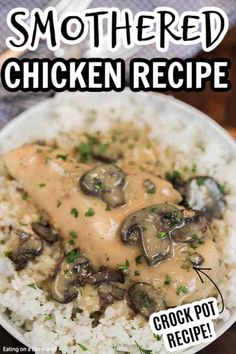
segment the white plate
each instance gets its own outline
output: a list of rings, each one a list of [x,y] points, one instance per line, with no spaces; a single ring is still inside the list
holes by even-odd
[[[84,109],[98,109],[102,107],[119,108],[121,105],[131,120],[133,115],[129,112],[130,106],[135,105],[145,112],[145,120],[152,128],[154,135],[159,133],[155,129],[155,111],[157,116],[163,113],[173,115],[177,117],[187,124],[191,124],[192,121],[196,120],[200,121],[206,132],[210,132],[214,139],[218,139],[234,156],[236,153],[236,145],[234,139],[222,128],[206,115],[190,106],[171,97],[160,94],[144,93],[132,93],[128,89],[120,93],[67,93],[59,94],[56,98],[43,101],[21,114],[4,127],[0,133],[0,154],[1,154],[25,143],[42,137],[47,138],[53,137],[54,131],[69,130],[75,126],[84,124],[84,116],[79,112]],[[11,335],[27,346],[23,336],[23,331],[15,327],[5,315],[0,315],[0,323]],[[216,328],[217,338],[223,334],[236,320],[236,309],[231,312],[230,319],[226,322],[222,323]],[[55,111],[63,110],[68,102],[74,106],[74,110],[71,112],[70,117],[65,115],[63,122],[58,123],[57,115]],[[100,130],[109,125],[108,119],[104,116],[95,124],[95,128],[99,128]],[[209,344],[205,344],[194,347],[184,352],[190,354],[194,354]],[[127,120],[127,117],[122,115],[120,119]]]

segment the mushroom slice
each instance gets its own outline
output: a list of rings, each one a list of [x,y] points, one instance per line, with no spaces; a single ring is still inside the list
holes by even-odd
[[[197,210],[189,210],[185,209],[183,212],[183,223],[177,226],[171,231],[170,235],[172,239],[178,242],[193,242],[193,243],[200,240],[204,237],[208,227],[207,221],[203,213]]]
[[[119,159],[123,157],[123,154],[119,146],[114,144],[108,143],[100,143],[98,144],[94,144],[92,149],[92,153],[93,157],[104,162],[109,163],[115,162],[119,160]]]
[[[133,284],[128,291],[128,295],[130,303],[134,310],[142,315],[147,318],[149,318],[152,313],[167,309],[166,308],[166,307],[163,295],[157,290],[153,288],[150,284],[142,282],[141,282]]]
[[[43,250],[43,241],[39,238],[35,236],[32,234],[24,232],[19,232],[18,234],[20,239],[19,242],[17,249],[15,253],[12,258],[13,262],[15,263],[15,267],[18,272],[26,267],[28,262],[33,260],[41,254]]]
[[[128,216],[122,226],[121,231],[121,238],[123,242],[129,245],[136,245],[141,242],[148,263],[150,266],[154,266],[162,260],[167,258],[170,256],[171,246],[169,235],[169,231],[182,222],[182,211],[169,204],[157,204],[140,210],[133,213]]]
[[[50,292],[53,299],[59,302],[64,303],[68,303],[72,301],[77,297],[78,293],[77,286],[83,284],[85,279],[91,275],[93,271],[88,259],[82,255],[78,249],[75,249],[68,254],[66,256],[59,264],[50,285]]]
[[[89,276],[89,277],[85,279],[85,283],[87,284],[94,285],[98,285],[107,282],[115,282],[124,283],[124,275],[122,271],[120,270],[109,270],[105,268],[98,272]]]
[[[32,229],[37,235],[41,237],[46,241],[51,244],[56,242],[59,240],[59,236],[58,234],[48,222],[45,222],[42,221],[38,222],[33,222],[31,225]]]
[[[195,252],[193,253],[189,256],[189,259],[193,266],[198,266],[202,265],[202,264],[204,261],[203,255],[202,257],[199,253]]]
[[[213,178],[206,176],[199,176],[190,179],[185,185],[183,191],[183,195],[190,207],[195,209],[200,210],[205,214],[208,219],[216,218],[218,219],[222,218],[222,214],[225,208],[226,202],[220,186]]]
[[[91,195],[96,196],[101,199],[110,207],[116,207],[125,204],[124,188],[126,181],[125,174],[120,168],[113,164],[100,164],[87,172],[81,177],[80,182],[80,186],[82,190],[86,193]]]
[[[119,287],[113,284],[103,284],[98,287],[98,292],[100,299],[100,311],[105,310],[107,306],[108,306],[114,303],[114,302],[123,300],[125,296],[126,290]]]

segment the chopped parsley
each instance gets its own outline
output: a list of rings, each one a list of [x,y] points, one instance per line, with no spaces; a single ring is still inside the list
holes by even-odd
[[[192,167],[192,172],[195,173],[197,172],[197,165],[194,163]]]
[[[62,202],[58,200],[57,203],[57,208],[59,208],[61,206]]]
[[[22,196],[23,201],[24,200],[27,200],[28,198],[28,193],[26,192],[24,192]]]
[[[81,349],[83,352],[88,350],[83,344],[79,343],[78,344],[78,345]]]
[[[140,299],[142,302],[142,306],[145,308],[150,308],[153,303],[153,301],[147,294],[143,292],[143,293],[140,294]]]
[[[167,274],[165,277],[164,281],[164,285],[170,285],[173,281],[170,275]]]
[[[74,239],[78,238],[77,237],[77,233],[73,230],[69,232],[69,235]]]
[[[93,180],[94,184],[94,188],[98,191],[104,191],[106,190],[106,186],[101,182],[100,178],[96,177],[94,177]]]
[[[181,267],[183,269],[187,271],[191,270],[190,269],[190,266],[186,264],[182,264]]]
[[[126,262],[122,264],[120,264],[118,265],[118,269],[123,270],[124,270],[128,269],[129,265],[129,262],[126,258]]]
[[[73,250],[68,254],[67,254],[66,258],[66,262],[69,264],[73,263],[75,260],[79,258],[80,254],[79,250],[75,249],[77,250]]]
[[[42,183],[38,185],[40,188],[41,186],[41,188],[46,186],[46,184],[44,183]]]
[[[32,284],[28,284],[27,286],[36,290],[37,288],[37,287],[35,283],[30,283]]]
[[[136,270],[135,270],[134,274],[135,276],[139,276],[140,274],[140,272]]]
[[[226,194],[226,187],[227,183],[226,182],[222,184],[218,184],[219,191],[224,195]]]
[[[98,153],[102,155],[103,153],[104,155],[109,145],[108,143],[100,143],[98,146]]]
[[[142,255],[140,255],[135,258],[136,265],[139,264],[143,263],[142,262]]]
[[[69,273],[69,270],[67,269],[66,269],[62,272],[66,275],[70,274]]]
[[[169,171],[168,170],[165,174],[165,179],[170,182],[173,183],[177,180],[181,179],[181,175],[179,171],[175,170],[171,172]]]
[[[76,149],[78,152],[80,157],[80,161],[82,162],[86,162],[91,159],[92,149],[93,146],[91,142],[87,142],[89,143],[82,143],[76,147]]]
[[[162,336],[158,335],[159,334],[155,334],[153,335],[156,340],[159,341],[162,339]]]
[[[48,314],[50,315],[46,315],[44,318],[44,320],[45,322],[51,320],[52,319],[52,315]]]
[[[72,239],[68,241],[68,243],[69,245],[74,246],[75,245],[75,241]]]
[[[78,217],[79,213],[77,209],[76,208],[72,208],[71,211],[71,215],[73,215],[76,219]]]
[[[178,296],[188,293],[188,288],[185,286],[181,286],[177,289],[176,293]]]
[[[153,354],[153,351],[151,350],[142,348],[137,342],[136,340],[135,343],[138,349],[140,354]]]
[[[5,254],[5,257],[7,257],[11,259],[13,256],[13,252],[11,251],[7,251],[3,254]]]
[[[219,259],[218,260],[219,267],[221,267],[222,263],[222,261],[223,260]]]
[[[196,182],[199,187],[203,186],[205,183],[206,178],[204,177],[200,177],[202,176],[196,178]]]
[[[204,244],[204,241],[195,234],[191,236],[191,240],[189,242],[190,246],[192,249],[196,249],[198,245],[200,245]]]
[[[60,160],[66,161],[68,157],[68,154],[62,155],[63,154],[59,154],[55,157],[58,159],[62,159]]]
[[[162,239],[166,238],[167,236],[168,235],[166,231],[160,231],[158,235],[157,234],[157,238]]]
[[[94,209],[90,207],[85,213],[84,216],[87,217],[91,217],[95,215],[95,213]]]

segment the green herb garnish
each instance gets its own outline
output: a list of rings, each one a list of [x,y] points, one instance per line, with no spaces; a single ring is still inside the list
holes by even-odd
[[[136,340],[135,343],[138,349],[140,354],[153,354],[153,351],[151,350],[142,348],[137,342]]]
[[[90,144],[89,142],[87,143],[82,143],[76,147],[76,149],[79,153],[80,157],[80,161],[82,162],[86,162],[91,159],[92,149],[93,146],[91,142]]]
[[[197,172],[197,165],[195,164],[193,164],[192,168],[192,172],[195,173]]]
[[[84,216],[87,217],[91,217],[95,215],[95,213],[94,209],[90,207],[85,213]]]
[[[41,186],[41,188],[46,186],[46,184],[44,183],[42,183],[38,185],[40,188]]]
[[[28,193],[26,192],[24,192],[22,196],[23,201],[24,200],[27,200],[28,198]]]
[[[142,262],[142,255],[140,255],[135,258],[136,265],[139,264],[143,263]]]
[[[168,275],[165,276],[164,285],[170,285],[173,281],[170,275],[166,274]]]
[[[158,341],[161,341],[162,337],[162,336],[157,335],[159,334],[154,334],[154,338]]]
[[[76,232],[73,230],[69,232],[69,235],[74,239],[76,239],[78,237]]]
[[[129,265],[129,262],[126,258],[126,262],[122,264],[120,264],[118,265],[118,269],[123,270],[124,270],[128,269]]]
[[[59,208],[61,206],[62,202],[61,201],[57,201],[57,208]]]
[[[83,352],[88,350],[83,344],[79,343],[78,344],[78,345],[81,349]]]
[[[13,256],[13,252],[11,251],[7,251],[4,253],[5,257],[7,257],[11,259]]]
[[[206,178],[204,177],[197,177],[196,180],[197,185],[200,187],[204,185],[205,183]]]
[[[181,286],[177,289],[176,293],[179,297],[180,295],[188,293],[188,288],[185,286]]]
[[[135,270],[134,274],[135,276],[139,276],[140,274],[140,272],[136,270]]]
[[[52,315],[48,314],[50,315],[46,315],[44,318],[44,320],[45,322],[51,320],[52,319]]]
[[[168,234],[166,233],[168,232],[162,231],[161,230],[157,236],[157,238],[162,239],[166,238]]]
[[[68,254],[67,254],[66,258],[66,262],[70,264],[74,262],[75,260],[79,258],[80,254],[79,250],[75,249],[77,250],[73,250]]]
[[[27,286],[36,290],[37,288],[37,287],[35,283],[30,283],[32,284],[28,284]]]
[[[59,154],[55,157],[58,159],[62,159],[60,160],[66,161],[68,157],[68,154],[62,155],[63,154]]]
[[[77,209],[76,208],[72,208],[71,211],[71,215],[73,215],[76,219],[78,217],[79,213]]]
[[[191,270],[190,269],[190,266],[186,264],[182,264],[181,267],[183,269],[187,271]]]

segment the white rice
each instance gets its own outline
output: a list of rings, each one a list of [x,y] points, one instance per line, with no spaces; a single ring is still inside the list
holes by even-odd
[[[89,95],[81,94],[77,96],[64,94],[60,94],[53,101],[50,124],[46,118],[42,120],[40,128],[31,132],[32,138],[56,137],[62,146],[70,144],[72,140],[64,133],[80,125],[82,120],[84,126],[93,131],[104,129],[116,119],[121,119],[125,121],[134,120],[140,124],[149,123],[153,128],[151,134],[156,138],[161,150],[162,160],[169,164],[169,148],[175,151],[175,168],[181,170],[187,167],[190,172],[193,164],[197,164],[197,173],[203,175],[209,174],[221,183],[226,183],[227,197],[227,209],[222,220],[214,221],[214,232],[216,241],[228,270],[226,283],[219,284],[224,296],[226,308],[217,327],[222,326],[223,321],[228,321],[236,304],[236,220],[235,216],[236,204],[236,159],[228,145],[212,129],[208,128],[197,118],[198,114],[188,113],[180,108],[175,110],[172,105],[168,105],[160,100],[159,105],[154,104],[155,99],[150,96],[150,104],[139,95],[121,96],[117,99],[113,95],[104,101],[102,95]],[[7,181],[1,176],[0,184],[0,312],[10,311],[10,320],[14,325],[19,327],[24,326],[24,339],[31,347],[50,348],[52,353],[56,352],[57,347],[64,354],[81,353],[85,351],[96,354],[109,354],[126,351],[132,354],[139,352],[136,343],[154,353],[167,354],[162,341],[157,341],[151,332],[148,324],[144,324],[141,316],[137,316],[132,320],[127,319],[125,315],[127,311],[125,304],[121,302],[106,309],[104,317],[96,328],[92,328],[92,319],[90,319],[88,309],[89,299],[85,302],[82,295],[78,294],[77,302],[83,313],[76,313],[76,320],[71,320],[72,304],[63,305],[46,299],[43,291],[38,288],[34,289],[28,285],[44,279],[54,268],[56,261],[52,256],[49,249],[33,263],[18,275],[9,259],[4,256],[8,244],[9,226],[20,227],[18,214],[22,199],[17,189],[18,185],[13,181]],[[20,145],[30,137],[22,129],[17,131],[21,138],[8,137],[8,147],[11,148],[15,145]],[[24,221],[29,223],[37,218],[37,211],[30,206],[26,213],[22,217]]]

